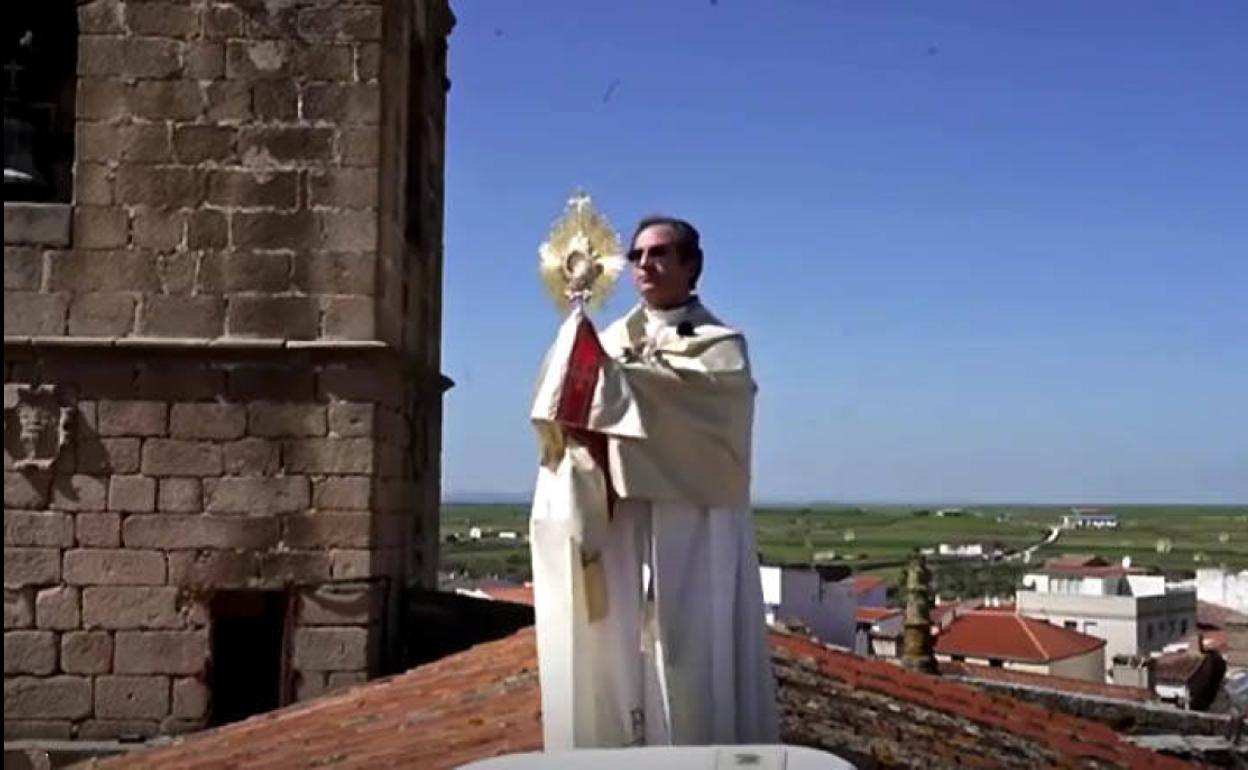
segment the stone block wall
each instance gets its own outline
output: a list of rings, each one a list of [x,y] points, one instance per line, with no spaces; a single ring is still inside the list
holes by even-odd
[[[82,0],[78,6],[74,197],[71,205],[5,205],[5,737],[92,738],[142,736],[196,729],[213,721],[214,597],[228,591],[277,591],[286,599],[281,702],[304,698],[386,671],[398,654],[402,589],[433,586],[436,568],[441,412],[440,329],[442,183],[446,37],[454,20],[443,0],[288,0]]]
[[[33,350],[6,361],[5,509],[5,722],[9,737],[105,738],[202,728],[210,717],[211,598],[222,590],[276,590],[290,595],[287,700],[307,698],[383,670],[398,651],[396,602],[409,564],[420,565],[420,544],[437,533],[424,533],[410,503],[423,497],[401,404],[417,397],[384,360],[307,360],[301,369],[248,360],[168,355],[161,361],[119,362],[111,354]],[[67,442],[49,469],[19,468],[21,451],[15,412],[18,382],[55,381],[57,401],[72,413]]]
[[[324,3],[296,0],[290,3],[93,0],[79,5],[76,157],[71,243],[53,249],[15,243],[6,258],[6,334],[38,335],[317,338],[363,340],[376,338],[381,84],[381,35],[386,13],[399,13],[408,3]],[[24,268],[9,275],[10,259]]]

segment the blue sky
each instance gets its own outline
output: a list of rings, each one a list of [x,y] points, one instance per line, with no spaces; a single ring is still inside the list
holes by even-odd
[[[1248,4],[1241,2],[745,2],[599,2],[460,2],[450,48],[443,368],[457,383],[445,400],[444,495],[529,494],[535,475],[535,443],[526,419],[536,366],[559,321],[536,278],[536,250],[572,189],[583,185],[622,232],[653,211],[682,215],[700,226],[708,259],[701,295],[722,318],[746,331],[759,384],[754,489],[758,501],[1248,502]],[[624,281],[599,318],[604,324],[634,302],[631,284]]]

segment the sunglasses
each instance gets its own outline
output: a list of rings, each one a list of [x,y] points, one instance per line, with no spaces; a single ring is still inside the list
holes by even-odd
[[[640,262],[642,258],[648,256],[651,260],[662,259],[667,259],[676,254],[677,251],[674,244],[659,244],[645,249],[635,248],[629,250],[626,255],[627,259],[630,263],[636,263]]]

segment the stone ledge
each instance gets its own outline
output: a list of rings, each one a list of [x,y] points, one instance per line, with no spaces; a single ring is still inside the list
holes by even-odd
[[[254,338],[234,337],[206,338],[130,336],[122,337],[53,335],[35,336],[5,335],[3,344],[7,348],[128,349],[148,351],[155,350],[184,351],[214,351],[267,352],[277,350],[342,352],[347,353],[362,352],[403,353],[397,348],[381,340],[289,340],[278,338]]]
[[[70,245],[72,229],[72,205],[65,203],[39,203],[11,202],[5,201],[4,206],[3,224],[5,245],[33,245],[57,247],[66,247]]]
[[[407,352],[381,340],[290,340],[274,338],[228,338],[94,337],[59,335],[36,336],[4,335],[5,358],[30,358],[42,353],[77,353],[89,355],[153,354],[157,355],[254,358],[284,354],[296,357],[307,356],[329,359],[358,357],[378,358],[395,362],[401,370],[424,381],[426,388],[443,394],[454,386],[455,382],[443,374],[432,371]]]

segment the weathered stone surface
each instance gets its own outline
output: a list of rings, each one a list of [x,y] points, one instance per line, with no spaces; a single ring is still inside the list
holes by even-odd
[[[104,548],[114,548],[120,545],[120,527],[121,515],[116,513],[77,513],[75,517],[75,536],[76,544],[81,547]]]
[[[35,605],[36,611],[36,626],[41,629],[62,631],[77,629],[81,624],[80,596],[78,588],[70,586],[59,586],[40,590],[36,595]]]
[[[275,475],[279,468],[279,444],[268,440],[257,438],[246,438],[223,446],[225,473],[235,476]]]
[[[98,431],[101,436],[159,436],[166,434],[168,405],[161,401],[117,401],[106,400],[98,402]]]
[[[101,631],[79,631],[61,635],[61,667],[64,672],[72,674],[95,674],[108,673],[111,669],[113,653],[113,642],[111,633]]]
[[[326,693],[327,673],[320,671],[297,670],[296,691],[295,695],[296,701],[306,701]]]
[[[373,470],[374,443],[371,439],[355,438],[308,438],[288,441],[284,448],[285,463],[288,470],[294,473],[353,474],[367,474]]]
[[[49,288],[57,291],[92,292],[152,291],[159,287],[156,256],[152,252],[134,250],[98,251],[76,251],[48,252],[45,278]]]
[[[165,557],[160,551],[126,548],[122,549],[78,549],[67,551],[64,558],[64,581],[76,585],[162,585],[165,580]]]
[[[276,543],[278,535],[278,520],[269,517],[257,518],[233,516],[162,514],[133,514],[123,522],[123,542],[130,548],[266,548]]]
[[[373,430],[376,408],[375,404],[363,403],[333,402],[328,407],[329,428],[332,436],[345,437],[364,437],[373,435]]]
[[[209,403],[183,403],[172,406],[171,423],[171,435],[176,438],[225,440],[239,438],[244,434],[246,427],[246,406],[239,404]]]
[[[189,551],[184,550],[169,551],[169,581],[172,585],[181,586],[224,588],[245,588],[259,578],[258,555],[253,552],[242,552],[219,550]]]
[[[4,327],[7,334],[13,336],[61,335],[65,333],[68,308],[70,295],[61,293],[51,294],[23,291],[5,291],[5,316]]]
[[[73,723],[67,720],[30,720],[13,718],[4,720],[4,739],[8,741],[29,740],[68,740],[72,737]]]
[[[83,624],[88,629],[128,629],[149,628],[156,629],[181,627],[183,621],[177,609],[177,589],[172,587],[91,586],[83,589]]]
[[[193,678],[179,678],[174,681],[172,689],[173,699],[172,716],[184,719],[201,719],[207,717],[210,694],[207,686],[200,680]]]
[[[4,627],[6,631],[12,629],[30,628],[34,623],[33,601],[29,590],[10,589],[6,587],[4,591]]]
[[[181,213],[161,211],[147,211],[143,210],[135,214],[132,223],[132,236],[136,246],[159,251],[173,251],[181,246],[185,230],[185,218]]]
[[[370,588],[368,584],[332,584],[302,591],[299,596],[298,613],[298,624],[305,626],[365,626],[380,619],[383,609],[381,592]]]
[[[299,403],[257,402],[248,405],[248,432],[253,436],[274,437],[324,436],[327,430],[326,405],[317,403]]]
[[[143,476],[113,476],[110,482],[108,504],[108,509],[112,511],[135,512],[149,512],[155,510],[156,490],[156,479]]]
[[[5,485],[4,498],[6,509],[40,509],[46,507],[49,497],[52,476],[48,472],[31,470],[19,472],[5,471]],[[6,517],[6,534],[9,527]]]
[[[276,297],[241,295],[233,295],[228,299],[226,328],[230,335],[288,339],[313,339],[317,334],[319,322],[319,311],[316,299],[305,297]]]
[[[73,521],[70,515],[58,512],[14,510],[6,509],[4,516],[4,542],[6,546],[67,547],[73,544]],[[6,496],[6,505],[11,504]]]
[[[89,719],[82,722],[77,728],[77,737],[81,740],[103,740],[120,739],[129,742],[138,739],[146,739],[154,737],[160,732],[161,722],[156,720],[128,719]]]
[[[34,248],[28,247],[6,246],[4,250],[4,290],[38,291],[40,285],[42,273],[42,252]]]
[[[17,630],[4,632],[4,675],[19,674],[46,675],[54,673],[57,666],[57,648],[55,634],[49,631],[24,631]]]
[[[215,476],[221,474],[223,467],[222,451],[220,445],[205,441],[194,441],[175,439],[155,439],[145,442],[142,451],[142,470],[145,475],[156,476]]]
[[[313,502],[314,508],[323,509],[363,510],[370,508],[373,480],[366,476],[332,476],[314,481]]]
[[[89,474],[116,473],[136,473],[140,467],[140,438],[90,438],[85,440],[80,439],[77,449],[77,468],[80,472]]]
[[[159,511],[180,512],[196,512],[202,510],[201,481],[197,478],[184,478],[168,477],[159,480],[157,507]]]
[[[206,511],[217,513],[238,513],[261,514],[286,513],[306,510],[310,504],[310,483],[306,476],[249,477],[227,477],[209,481],[205,488]]]
[[[72,511],[97,511],[106,509],[108,477],[80,474],[69,476],[58,476],[53,479],[51,507],[59,510]]]
[[[115,640],[114,672],[120,674],[198,674],[205,670],[209,654],[208,631],[118,631]]]
[[[52,548],[14,548],[6,547],[4,551],[4,583],[6,587],[13,588],[31,585],[47,585],[59,582],[61,559],[59,550]]]
[[[74,336],[115,337],[128,335],[133,327],[136,301],[133,295],[122,293],[91,293],[75,295],[69,308],[68,333]]]
[[[103,718],[136,719],[160,719],[169,713],[169,701],[170,685],[168,677],[160,676],[100,676],[95,681],[95,716]]]
[[[333,547],[368,548],[373,542],[373,515],[365,511],[355,512],[339,512],[319,511],[313,514],[289,516],[284,519],[284,542],[291,548],[329,548]]]
[[[140,308],[138,329],[140,334],[158,337],[189,337],[210,338],[220,336],[224,330],[225,301],[219,296],[158,296],[149,294],[145,296]]]
[[[384,552],[356,549],[336,549],[331,554],[331,577],[335,580],[354,580],[367,578],[379,574],[383,574],[386,570],[383,566]]]
[[[330,579],[331,571],[331,559],[329,553],[322,551],[280,551],[280,552],[260,554],[259,567],[260,579],[263,584],[271,586],[308,585],[324,583]]]
[[[31,677],[18,676],[13,678],[6,677],[4,684],[4,712],[6,720],[13,719],[77,719],[90,715],[92,703],[92,685],[89,679],[71,676]]]
[[[293,664],[302,671],[335,671],[365,669],[368,665],[368,633],[366,629],[355,627],[315,627],[297,629],[295,633]]]
[[[362,340],[375,338],[377,334],[376,322],[377,308],[375,300],[370,297],[332,297],[323,299],[322,336],[327,339]]]
[[[327,677],[327,690],[330,691],[347,688],[359,684],[366,682],[368,678],[366,671],[342,671],[330,672]]]

